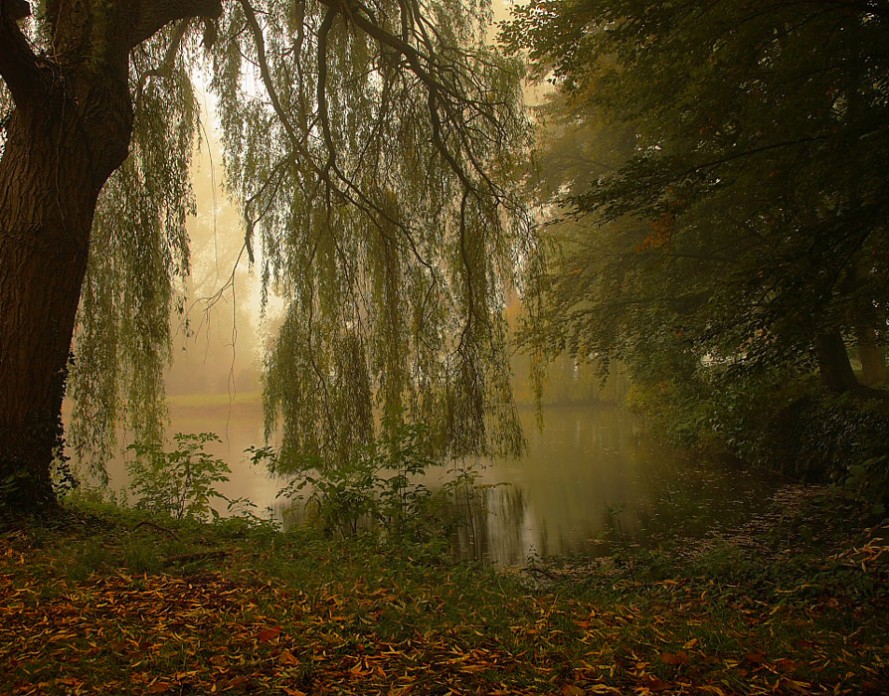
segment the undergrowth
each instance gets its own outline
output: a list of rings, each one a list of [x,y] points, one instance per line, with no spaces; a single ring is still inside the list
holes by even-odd
[[[627,548],[609,558],[540,560],[525,570],[501,571],[475,564],[456,563],[442,545],[368,534],[332,538],[311,527],[284,531],[257,519],[178,520],[82,499],[52,519],[18,520],[0,536],[0,604],[4,629],[0,637],[0,692],[14,694],[128,693],[463,694],[710,693],[715,694],[884,693],[889,685],[887,527],[860,514],[845,497],[810,486],[782,492],[768,513],[737,529],[697,541],[679,540],[656,551]]]

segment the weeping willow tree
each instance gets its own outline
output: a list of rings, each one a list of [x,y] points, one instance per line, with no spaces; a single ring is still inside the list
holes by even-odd
[[[269,428],[280,418],[287,448],[334,462],[356,445],[408,422],[427,422],[441,448],[453,454],[521,448],[521,437],[510,394],[503,307],[535,245],[527,212],[513,188],[525,160],[529,133],[521,106],[518,65],[500,57],[485,44],[490,12],[487,2],[384,0],[362,3],[333,0],[143,0],[121,4],[102,0],[47,0],[32,7],[19,0],[0,0],[0,75],[3,79],[0,190],[0,480],[4,498],[23,506],[51,500],[50,465],[61,439],[60,409],[67,376],[76,405],[70,443],[100,464],[120,419],[144,437],[160,437],[164,411],[161,375],[170,355],[170,310],[181,308],[190,255],[184,222],[195,206],[190,181],[191,156],[201,127],[194,82],[199,75],[218,101],[228,188],[241,205],[245,252],[260,265],[264,289],[287,299],[287,318],[268,358],[266,401]]]

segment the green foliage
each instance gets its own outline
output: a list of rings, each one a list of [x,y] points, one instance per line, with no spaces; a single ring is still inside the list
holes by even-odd
[[[824,336],[886,346],[889,311],[889,199],[884,167],[889,149],[889,61],[882,47],[889,42],[889,15],[869,3],[811,2],[802,7],[763,0],[735,0],[717,3],[539,0],[516,8],[502,35],[513,48],[529,50],[535,77],[550,79],[555,88],[540,112],[545,124],[540,150],[543,181],[537,195],[560,210],[546,232],[559,251],[551,255],[542,302],[525,331],[525,341],[542,361],[564,353],[608,367],[615,360],[627,365],[634,385],[629,400],[683,445],[713,450],[799,477],[845,479],[856,493],[880,505],[885,493],[886,409],[857,395],[841,399],[822,392],[811,376],[817,364],[829,376],[832,356],[815,348]]]
[[[663,374],[676,362],[691,363],[693,374],[703,365],[779,366],[796,372],[813,367],[813,339],[820,334],[876,331],[878,343],[886,343],[889,200],[883,168],[889,147],[885,123],[889,114],[889,64],[882,48],[889,40],[888,16],[865,3],[811,2],[802,7],[762,0],[711,3],[616,1],[607,3],[542,0],[514,8],[515,20],[504,27],[504,37],[515,47],[529,48],[537,77],[550,77],[557,87],[543,115],[550,120],[543,149],[546,200],[564,205],[565,216],[550,231],[564,245],[551,266],[545,304],[529,340],[541,353],[627,360],[637,375],[653,367]],[[685,369],[674,377],[678,383],[690,373]]]
[[[191,180],[192,159],[198,140],[200,113],[192,80],[192,58],[196,36],[195,26],[182,35],[179,28],[167,28],[131,54],[131,82],[135,116],[129,157],[103,188],[93,224],[92,250],[81,297],[69,383],[73,406],[69,443],[81,462],[104,480],[104,462],[110,458],[121,422],[136,434],[140,442],[162,442],[163,422],[167,412],[163,391],[163,372],[171,357],[171,317],[184,311],[183,287],[190,270],[190,252],[185,220],[196,212]],[[179,41],[181,51],[167,51]]]
[[[63,502],[65,506],[76,509],[82,513],[98,516],[108,516],[116,514],[123,510],[128,510],[126,491],[116,493],[108,487],[103,485],[99,486],[93,485],[87,482],[82,482],[73,491],[64,497]]]
[[[714,395],[710,398],[713,428],[719,429],[722,440],[735,456],[765,464],[776,470],[795,477],[849,483],[850,491],[869,504],[878,505],[888,501],[889,485],[885,472],[885,444],[889,435],[889,410],[884,398],[869,399],[857,394],[834,395],[825,393],[811,379],[791,381],[784,384],[767,383]]]
[[[457,477],[436,497],[422,482],[416,480],[442,464],[441,460],[433,455],[428,430],[418,426],[405,426],[373,443],[358,447],[346,460],[325,464],[314,458],[277,455],[271,447],[249,449],[254,462],[266,461],[272,473],[295,476],[280,495],[290,498],[305,499],[307,520],[318,525],[326,534],[346,537],[368,531],[381,537],[391,536],[395,538],[440,536],[446,529],[440,517],[440,497],[448,495],[457,485],[467,485],[467,476]]]
[[[215,531],[220,537],[237,538],[249,537],[258,538],[270,538],[281,531],[281,524],[269,510],[267,516],[259,516],[254,511],[257,506],[237,498],[237,505],[232,505],[233,500],[229,502],[228,515],[215,518],[212,523]]]
[[[70,566],[67,570],[68,577],[76,581],[84,581],[92,574],[106,571],[113,563],[112,555],[104,544],[96,543],[90,543],[78,548],[73,555]]]
[[[228,480],[229,467],[223,460],[213,457],[203,449],[207,443],[221,441],[215,434],[206,432],[198,434],[177,433],[174,437],[176,448],[169,452],[154,443],[135,443],[127,448],[135,454],[135,459],[126,464],[130,477],[130,489],[137,498],[136,507],[162,513],[177,519],[206,520],[211,514],[215,518],[217,514],[210,505],[212,498],[224,498],[215,488],[215,484]]]
[[[878,514],[889,506],[889,460],[886,455],[886,444],[889,440],[889,404],[882,398],[867,400],[849,394],[805,401],[795,404],[797,429],[784,433],[785,440],[791,447],[796,444],[796,452],[786,451],[787,456],[794,456],[803,466],[823,472],[840,484],[864,506],[874,509]]]
[[[145,442],[161,442],[164,415],[163,370],[170,357],[170,316],[184,313],[190,260],[184,221],[195,210],[189,169],[200,126],[193,81],[202,64],[220,115],[228,191],[241,207],[245,258],[262,260],[263,294],[278,293],[287,305],[285,322],[266,359],[265,404],[269,431],[282,423],[285,448],[334,459],[409,422],[429,422],[440,446],[453,452],[518,451],[523,443],[510,392],[504,299],[518,285],[535,245],[530,215],[514,183],[525,172],[531,131],[521,103],[521,62],[505,57],[488,44],[489,2],[459,6],[450,0],[428,0],[410,5],[381,0],[346,8],[336,3],[262,1],[223,3],[220,19],[206,22],[206,42],[199,22],[186,20],[166,27],[130,53],[130,82],[135,121],[129,159],[105,186],[95,218],[91,259],[80,308],[71,391],[75,405],[70,444],[100,475],[121,419]],[[47,42],[52,33],[39,13],[34,41]],[[0,90],[0,115],[6,114],[6,95]]]
[[[158,573],[163,567],[162,559],[157,550],[153,545],[145,543],[129,543],[122,549],[122,560],[126,568],[135,573]]]
[[[695,557],[692,567],[694,573],[710,581],[725,585],[736,585],[743,581],[748,581],[760,572],[761,566],[750,558],[749,552],[735,545],[722,541],[713,544]]]
[[[832,394],[823,390],[813,375],[790,378],[780,370],[720,373],[713,370],[684,383],[665,380],[656,383],[636,382],[628,398],[628,405],[654,422],[674,443],[714,455],[726,455],[798,479],[831,481],[842,485],[849,494],[865,506],[881,509],[889,503],[889,467],[885,453],[885,443],[889,441],[889,410],[886,399],[875,393],[869,399],[866,393]]]

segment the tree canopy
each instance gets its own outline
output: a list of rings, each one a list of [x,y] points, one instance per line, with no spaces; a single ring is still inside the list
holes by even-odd
[[[548,350],[628,358],[645,371],[664,359],[666,371],[685,361],[685,375],[708,364],[809,369],[817,362],[829,386],[848,389],[851,368],[839,375],[835,366],[842,337],[869,344],[886,343],[889,200],[884,165],[889,148],[889,65],[884,47],[889,43],[889,16],[883,3],[863,1],[792,4],[753,0],[711,3],[569,0],[545,0],[520,7],[503,34],[515,48],[528,48],[538,77],[550,79],[557,87],[547,112],[557,125],[548,158],[570,155],[574,161],[550,187],[567,209],[560,228],[570,243],[549,285],[545,330],[536,337]]]
[[[192,154],[202,127],[196,82],[218,100],[228,191],[241,204],[245,253],[259,266],[265,292],[281,293],[288,305],[286,322],[267,362],[266,403],[270,429],[278,416],[283,420],[287,448],[327,458],[409,420],[430,422],[438,445],[454,454],[493,449],[516,451],[522,442],[509,392],[504,302],[534,244],[529,215],[514,187],[528,156],[529,128],[521,103],[521,62],[501,57],[488,43],[489,3],[452,0],[375,0],[365,3],[305,0],[183,0],[171,3],[144,0],[124,9],[100,0],[45,1],[23,23],[17,3],[2,3],[3,35],[13,41],[0,62],[3,157],[11,162],[17,122],[26,122],[30,91],[54,73],[73,95],[70,106],[81,123],[90,123],[84,96],[126,78],[132,118],[127,157],[102,189],[89,236],[89,267],[83,284],[71,365],[70,392],[77,405],[70,443],[99,462],[121,416],[144,435],[159,437],[163,413],[161,374],[169,357],[171,308],[184,306],[181,291],[190,265],[184,222],[195,206],[190,182]],[[59,186],[83,186],[86,182],[66,181]],[[125,131],[127,104],[119,117]]]

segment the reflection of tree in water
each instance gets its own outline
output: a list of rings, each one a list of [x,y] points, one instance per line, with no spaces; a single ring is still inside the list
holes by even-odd
[[[612,553],[616,545],[630,543],[654,546],[670,538],[700,536],[716,526],[734,525],[758,509],[777,484],[768,478],[673,451],[647,436],[636,419],[620,409],[562,407],[547,409],[545,431],[535,430],[533,410],[521,411],[529,442],[529,454],[521,460],[472,460],[456,464],[455,468],[432,473],[421,482],[444,498],[444,507],[437,510],[448,523],[441,531],[452,533],[454,553],[460,558],[507,566],[523,564],[530,555],[588,554],[601,555]],[[307,523],[304,501],[274,500],[274,492],[287,483],[284,479],[256,487],[261,494],[260,514],[271,502],[277,519],[284,519],[287,527]],[[243,431],[242,441],[255,443],[261,424],[258,414]],[[245,495],[246,480],[258,473],[249,469],[227,495]],[[207,424],[200,422],[182,430],[208,430]],[[241,452],[247,444],[231,445],[231,452]],[[461,477],[470,486],[453,486]],[[241,431],[233,425],[231,436]]]
[[[483,559],[496,564],[522,564],[530,554],[542,555],[583,553],[595,555],[613,553],[616,544],[656,545],[671,537],[700,536],[716,525],[735,523],[756,509],[776,482],[749,472],[737,472],[723,463],[702,461],[674,450],[647,436],[640,422],[621,409],[585,409],[563,408],[548,410],[545,432],[541,433],[528,424],[530,452],[520,463],[498,462],[482,474],[490,481],[509,480],[513,487],[486,492],[484,501],[488,514],[486,527],[474,520],[472,529],[477,531],[473,546],[468,544],[469,531],[464,531],[459,548],[463,557]]]
[[[523,564],[529,547],[529,510],[524,491],[508,484],[465,486],[455,492],[453,514],[460,522],[457,527],[454,541],[457,557],[467,560],[478,560],[503,566]]]

